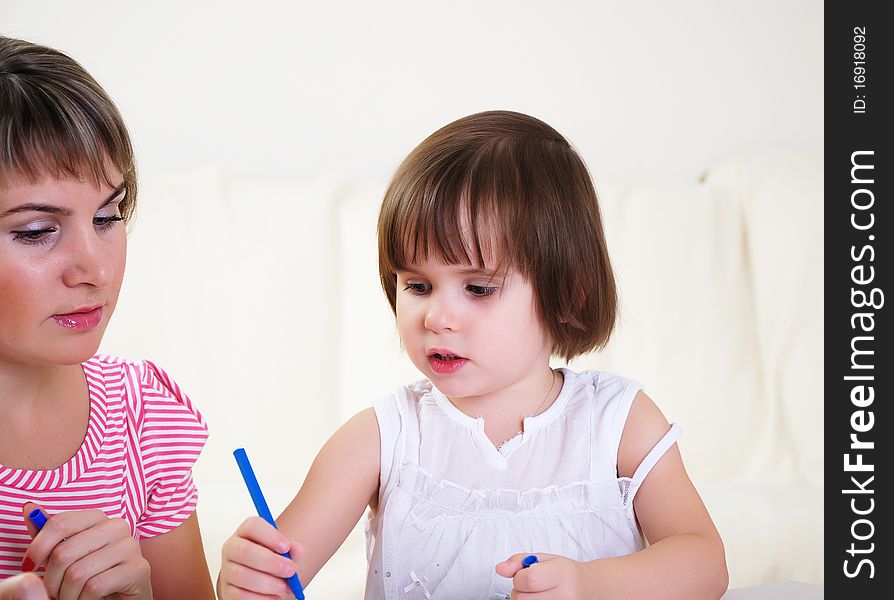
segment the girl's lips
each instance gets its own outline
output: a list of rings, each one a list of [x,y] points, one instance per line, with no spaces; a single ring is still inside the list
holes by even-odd
[[[468,359],[459,357],[446,360],[438,357],[439,356],[434,354],[427,357],[434,372],[441,374],[451,374],[456,372],[464,366],[468,361]]]
[[[86,330],[94,328],[101,322],[102,316],[102,305],[86,312],[79,312],[64,314],[58,314],[51,316],[57,323],[66,328],[72,330]]]

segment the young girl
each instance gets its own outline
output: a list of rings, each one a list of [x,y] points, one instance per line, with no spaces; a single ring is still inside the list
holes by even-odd
[[[487,112],[460,119],[432,134],[403,161],[385,194],[378,225],[380,281],[395,314],[403,348],[426,379],[401,388],[351,419],[321,449],[300,491],[278,520],[278,532],[258,518],[248,518],[225,544],[218,588],[222,599],[288,596],[283,579],[297,569],[302,582],[310,582],[369,505],[367,599],[720,598],[728,585],[723,546],[710,517],[686,473],[675,442],[679,434],[636,382],[608,373],[549,368],[551,355],[569,359],[605,345],[616,320],[616,294],[594,189],[584,163],[561,135],[540,120],[512,112]],[[523,558],[533,553],[540,562],[523,569]],[[291,548],[295,563],[275,554]]]
[[[162,369],[147,361],[131,362],[108,356],[94,356],[116,304],[124,272],[126,248],[125,226],[135,207],[136,179],[131,141],[117,109],[101,87],[78,63],[56,50],[0,36],[0,598],[117,598],[194,599],[214,598],[195,514],[196,492],[190,471],[207,437],[206,426],[185,395]],[[27,516],[38,508],[49,519],[39,532]],[[42,573],[42,587],[30,574]]]

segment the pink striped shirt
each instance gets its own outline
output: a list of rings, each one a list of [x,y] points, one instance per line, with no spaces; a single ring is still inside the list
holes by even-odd
[[[98,355],[83,363],[90,399],[90,412],[86,436],[76,455],[56,469],[36,471],[11,468],[0,465],[0,580],[20,573],[23,556],[31,539],[22,519],[22,506],[27,501],[38,502],[49,516],[67,510],[100,509],[110,517],[121,517],[130,525],[132,535],[137,539],[156,536],[174,529],[194,512],[198,495],[192,477],[192,467],[207,439],[207,428],[201,416],[178,386],[165,372],[149,361],[132,362],[106,355]]]

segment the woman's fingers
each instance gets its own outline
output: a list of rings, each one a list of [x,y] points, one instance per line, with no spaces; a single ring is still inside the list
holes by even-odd
[[[32,539],[35,537],[38,532],[37,528],[29,517],[32,511],[39,509],[42,511],[42,509],[38,504],[31,502],[26,502],[22,508],[22,517],[28,531],[28,532]],[[45,511],[43,516],[48,516]]]
[[[127,596],[136,596],[149,580],[150,570],[148,562],[140,555],[138,543],[132,538],[115,540],[99,549],[88,554],[77,560],[65,569],[59,592],[55,597],[59,600],[76,600],[99,599],[116,594]]]
[[[103,515],[103,520],[95,521],[91,519],[68,519],[66,531],[73,531],[76,527],[92,523],[89,527],[66,537],[53,548],[47,560],[44,584],[49,594],[60,600],[67,596],[62,591],[78,586],[82,587],[90,577],[100,572],[99,569],[107,568],[128,560],[142,560],[137,542],[130,535],[129,527],[122,519],[109,519]],[[103,551],[111,547],[115,547],[117,551],[114,555]],[[59,513],[54,519],[75,513]],[[41,537],[50,525],[49,521],[41,533]],[[40,538],[35,538],[36,543]]]
[[[31,573],[25,573],[0,581],[0,600],[48,600],[48,596],[40,579],[35,575]]]
[[[100,510],[85,510],[83,511],[71,511],[59,513],[50,517],[40,532],[36,534],[25,554],[25,561],[30,561],[33,567],[47,564],[51,554],[61,542],[100,523],[109,521],[108,517]],[[30,526],[30,520],[24,512],[28,506],[36,506],[28,502],[23,509],[24,517]],[[116,519],[126,527],[128,526],[122,520]],[[129,535],[129,528],[126,534]]]
[[[42,586],[50,597],[60,600],[76,600],[99,599],[114,595],[135,597],[149,588],[149,563],[142,557],[138,542],[132,537],[129,524],[119,518],[109,518],[100,510],[64,511],[50,517],[39,532],[33,530],[34,538],[27,551],[23,563],[27,567],[47,566]],[[37,506],[29,502],[23,508],[23,516],[31,529],[29,515]]]

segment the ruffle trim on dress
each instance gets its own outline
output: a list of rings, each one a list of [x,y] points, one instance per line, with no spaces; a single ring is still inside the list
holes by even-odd
[[[525,490],[498,489],[492,490],[469,489],[447,480],[438,480],[422,467],[412,463],[405,463],[401,466],[397,487],[425,502],[419,507],[426,506],[428,511],[440,510],[443,515],[456,515],[466,513],[473,513],[480,516],[502,517],[508,515],[549,516],[570,513],[593,512],[595,507],[607,507],[600,510],[619,511],[632,510],[626,501],[631,479],[623,478],[604,482],[582,481]]]

